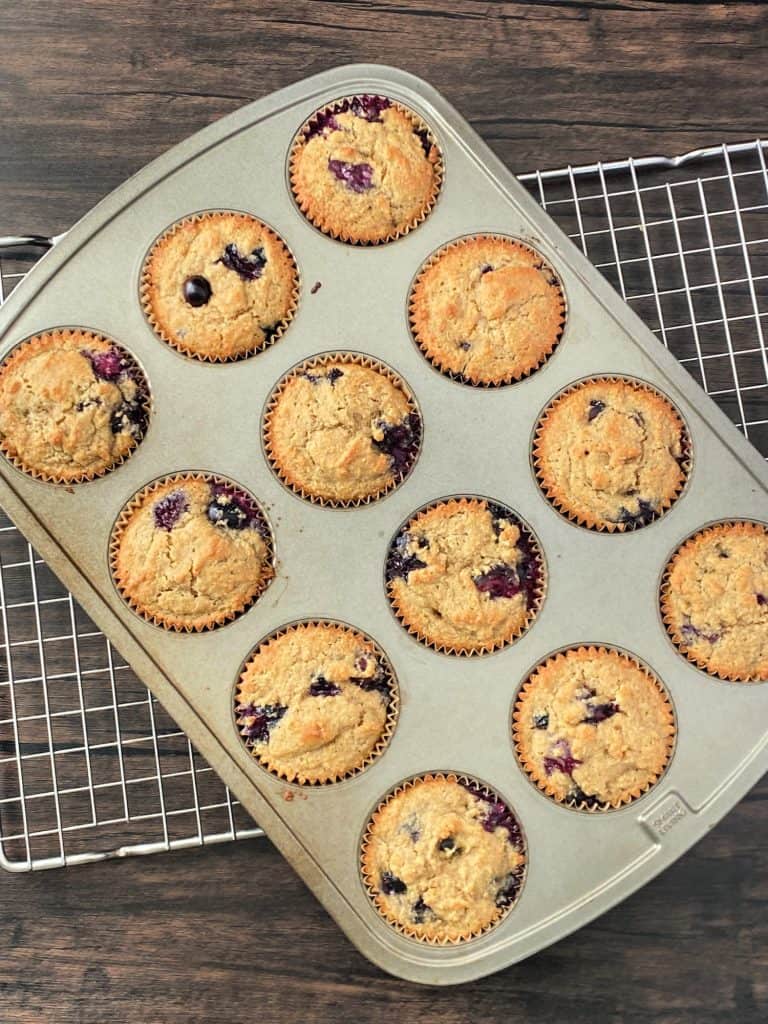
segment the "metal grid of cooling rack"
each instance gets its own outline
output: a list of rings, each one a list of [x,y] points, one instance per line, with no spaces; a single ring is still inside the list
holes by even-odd
[[[0,865],[10,870],[26,871],[100,859],[217,843],[261,834],[187,739],[0,510]],[[716,147],[675,158],[646,158],[520,175],[539,201],[701,385],[718,402],[763,455],[768,455],[768,174],[765,142]],[[0,303],[30,268],[28,262],[0,258]]]

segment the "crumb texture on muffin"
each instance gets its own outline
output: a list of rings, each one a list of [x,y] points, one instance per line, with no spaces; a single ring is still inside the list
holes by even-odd
[[[363,841],[362,869],[367,888],[378,910],[391,923],[410,936],[437,943],[459,942],[482,933],[501,919],[517,900],[524,876],[525,847],[518,821],[505,803],[478,784],[449,775],[428,775],[405,784],[385,801],[374,814]]]
[[[265,417],[264,436],[268,459],[281,480],[302,496],[319,502],[350,504],[375,498],[394,488],[408,474],[417,456],[421,438],[421,420],[413,400],[398,377],[381,364],[363,357],[333,356],[310,360],[288,373],[275,390]]]
[[[440,154],[425,124],[412,111],[383,97],[363,96],[343,100],[313,115],[299,134],[291,154],[291,183],[299,208],[315,226],[341,240],[354,243],[377,243],[392,239],[408,231],[423,219],[434,203],[441,184]]]
[[[511,509],[481,498],[453,498],[442,500],[415,514],[400,530],[389,548],[386,571],[388,593],[398,618],[409,631],[421,641],[448,653],[466,654],[487,653],[517,638],[530,624],[540,605],[544,581],[543,562],[536,542]]]
[[[147,318],[158,336],[188,356],[215,362],[243,358],[264,348],[281,335],[294,312],[297,300],[298,276],[294,258],[280,237],[257,218],[241,213],[223,211],[193,215],[174,224],[156,241],[144,264],[141,285],[141,299]]]
[[[662,586],[662,609],[666,625],[675,644],[690,660],[709,673],[737,682],[768,681],[768,528],[761,523],[736,522],[720,524],[700,531],[682,545],[672,558],[667,568]]]
[[[589,528],[624,531],[646,526],[666,511],[680,494],[686,478],[690,448],[687,431],[677,411],[666,398],[646,384],[623,378],[592,379],[573,386],[554,399],[540,420],[534,445],[534,459],[537,476],[546,496],[568,517]]]
[[[93,479],[119,464],[142,441],[149,419],[148,385],[141,369],[127,351],[109,339],[89,331],[73,329],[44,332],[15,347],[0,365],[0,450],[25,472],[52,482],[75,483]]]
[[[352,628],[332,622],[308,622],[291,626],[261,642],[245,664],[236,690],[236,724],[254,758],[288,782],[309,783],[333,782],[361,770],[383,749],[392,727],[396,705],[396,687],[388,661],[372,640]]]
[[[562,290],[554,274],[540,254],[521,242],[500,236],[475,236],[452,243],[432,256],[416,280],[410,298],[410,320],[415,341],[436,368],[465,383],[487,385],[510,383],[519,380],[539,367],[553,351],[562,334],[565,317],[565,304]]]
[[[120,593],[138,613],[159,625],[186,631],[206,629],[229,621],[255,601],[273,575],[271,538],[262,511],[251,494],[227,480],[189,474],[171,477],[145,488],[126,505],[112,533],[111,560],[113,574]]]
[[[626,654],[604,648],[582,647],[552,656],[536,669],[521,689],[513,714],[513,732],[517,752],[523,767],[542,790],[559,802],[583,808],[602,809],[620,806],[643,794],[662,774],[671,754],[675,731],[672,707],[661,684],[652,673]]]

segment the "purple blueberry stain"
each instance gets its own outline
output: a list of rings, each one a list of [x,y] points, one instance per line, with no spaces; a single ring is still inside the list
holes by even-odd
[[[342,370],[336,367],[332,367],[327,373],[326,378],[331,385],[333,386],[344,374]]]
[[[113,434],[128,433],[135,437],[142,437],[146,431],[148,420],[148,413],[144,402],[139,398],[123,400],[112,413],[110,420],[110,428]]]
[[[455,840],[453,836],[446,836],[438,841],[437,848],[440,853],[444,853],[450,856],[455,854],[461,852],[460,848],[457,848]]]
[[[474,577],[473,582],[478,591],[489,596],[491,600],[502,598],[512,599],[524,589],[515,567],[504,563],[499,563],[486,572]]]
[[[373,167],[369,164],[364,162],[355,164],[332,158],[328,160],[328,169],[336,179],[344,183],[348,189],[356,193],[363,193],[373,188]]]
[[[412,905],[412,918],[414,923],[419,924],[424,922],[428,914],[432,915],[432,911],[421,895]]]
[[[497,892],[495,899],[495,905],[499,908],[505,908],[510,906],[517,898],[522,884],[523,876],[522,869],[518,869],[507,876],[502,882]]]
[[[114,382],[126,375],[130,375],[132,366],[131,362],[117,346],[112,346],[106,351],[81,350],[81,353],[90,363],[95,376],[109,382]]]
[[[424,128],[414,128],[414,133],[419,140],[425,155],[428,159],[430,156],[432,151],[433,145],[429,132]]]
[[[156,527],[170,532],[177,524],[181,517],[190,507],[185,492],[179,488],[167,494],[155,503],[152,510]]]
[[[242,735],[247,739],[249,746],[257,742],[268,742],[270,737],[270,731],[283,717],[288,709],[286,705],[277,704],[257,705],[250,704],[244,705],[239,705],[236,710],[240,720],[253,719],[250,723],[240,721]]]
[[[420,820],[414,816],[413,816],[401,824],[399,831],[408,836],[414,844],[421,838],[422,832]]]
[[[616,702],[612,701],[603,704],[587,703],[586,707],[587,715],[581,722],[591,725],[597,725],[609,719],[621,711],[620,707]]]
[[[458,343],[458,348],[464,351],[468,351],[472,348],[472,343],[467,340],[463,340]]]
[[[633,529],[642,526],[649,525],[656,517],[656,509],[653,503],[642,498],[638,500],[638,507],[637,511],[633,512],[622,506],[620,509],[618,517],[614,522],[626,525]]]
[[[237,273],[244,281],[255,281],[261,277],[267,262],[267,258],[263,247],[254,248],[250,255],[240,253],[236,243],[229,243],[225,248],[223,255],[216,262],[223,264],[226,268]]]
[[[183,284],[182,291],[185,302],[192,307],[197,308],[207,305],[212,296],[212,289],[209,280],[205,277],[201,275],[196,275],[187,278]]]
[[[762,593],[759,592],[755,594],[758,606],[763,606],[768,605],[768,597]]]
[[[341,130],[341,127],[336,120],[333,111],[322,111],[311,120],[304,134],[306,141],[316,136],[320,136],[324,137],[333,132]],[[335,113],[339,113],[344,112],[340,109],[336,109]]]
[[[214,525],[236,530],[241,530],[247,528],[258,529],[262,536],[266,536],[267,530],[255,501],[241,489],[228,484],[215,482],[211,484],[211,498],[206,511],[207,517]]]
[[[379,887],[381,892],[385,895],[398,895],[407,892],[407,885],[401,879],[390,872],[386,871],[382,871],[380,878],[380,882]]]
[[[310,684],[308,692],[310,696],[317,697],[332,697],[341,693],[341,687],[328,680],[320,673],[313,678]]]
[[[381,96],[366,94],[349,101],[349,109],[356,117],[364,119],[370,122],[382,122],[381,114],[383,110],[387,109],[391,106],[391,102],[388,98]]]
[[[712,644],[716,642],[720,639],[720,634],[716,632],[708,633],[700,629],[693,624],[690,619],[686,618],[681,628],[681,632],[684,639],[689,643],[695,643],[697,640],[702,639]]]
[[[567,795],[567,801],[572,804],[579,805],[583,805],[589,808],[602,807],[606,806],[605,802],[600,800],[596,795],[585,793],[578,784],[574,783]]]
[[[460,784],[477,799],[488,806],[481,820],[481,825],[486,832],[493,833],[499,826],[507,831],[510,843],[517,848],[522,848],[522,837],[519,825],[514,815],[504,802],[500,800],[494,795],[486,793],[476,782],[461,782]]]
[[[589,404],[589,409],[587,417],[588,422],[592,422],[605,408],[605,403],[598,399],[592,399]]]
[[[495,268],[490,263],[486,263],[481,266],[480,271],[481,276],[493,271]]]
[[[365,692],[378,692],[388,703],[392,696],[392,692],[388,677],[381,666],[377,666],[375,673],[371,676],[367,676],[363,677],[353,676],[349,678],[349,682],[358,687]]]
[[[390,424],[385,421],[379,421],[376,426],[383,436],[379,439],[373,438],[372,443],[375,449],[390,457],[391,467],[396,476],[401,477],[409,470],[417,454],[421,440],[421,418],[417,413],[411,412],[398,424]]]
[[[559,739],[552,747],[553,755],[544,757],[543,761],[543,765],[546,775],[550,776],[556,771],[570,776],[573,772],[582,762],[574,757],[571,750],[569,742],[564,739]]]
[[[407,581],[410,573],[426,567],[426,562],[422,561],[416,554],[408,551],[414,539],[409,533],[403,532],[397,537],[388,554],[386,569],[386,580],[391,581],[397,578],[402,578]]]
[[[549,723],[549,715],[546,713],[534,714],[533,717],[533,727],[538,730],[547,730]]]

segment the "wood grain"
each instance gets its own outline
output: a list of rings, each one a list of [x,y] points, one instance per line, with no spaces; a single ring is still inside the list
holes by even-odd
[[[492,3],[475,0],[293,2],[98,0],[0,2],[0,233],[61,232],[131,173],[186,136],[251,99],[341,62],[373,60],[398,65],[430,80],[460,109],[513,170],[651,152],[668,152],[765,133],[767,5],[615,0]],[[266,1023],[412,1020],[426,1022],[523,1021],[533,1024],[707,1024],[764,1022],[768,1014],[768,783],[763,782],[709,837],[660,878],[589,927],[522,965],[459,989],[435,990],[393,981],[358,956],[270,845],[260,841],[39,874],[0,877],[0,1018],[9,1024],[260,1020]]]

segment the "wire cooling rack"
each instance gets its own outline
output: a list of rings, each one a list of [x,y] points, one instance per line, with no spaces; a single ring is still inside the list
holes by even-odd
[[[11,871],[28,871],[121,856],[218,843],[262,834],[194,748],[0,509],[0,865]],[[758,141],[703,150],[673,158],[645,158],[520,175],[537,199],[764,456],[768,456],[768,184],[766,143]],[[29,269],[29,262],[0,257],[0,303]]]

